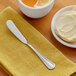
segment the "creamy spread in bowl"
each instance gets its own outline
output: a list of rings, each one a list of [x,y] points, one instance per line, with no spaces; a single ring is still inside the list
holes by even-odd
[[[72,10],[70,11],[66,11],[61,14],[60,14],[55,23],[55,31],[58,36],[65,41],[70,42],[75,42],[76,40],[76,11]]]

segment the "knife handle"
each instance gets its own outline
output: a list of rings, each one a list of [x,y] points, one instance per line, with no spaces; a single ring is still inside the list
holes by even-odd
[[[28,46],[37,54],[42,61],[46,66],[48,69],[54,69],[55,68],[55,64],[49,60],[37,51],[31,44],[27,43]]]

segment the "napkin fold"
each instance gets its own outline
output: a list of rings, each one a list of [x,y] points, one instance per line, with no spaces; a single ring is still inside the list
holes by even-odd
[[[68,59],[56,48],[45,38],[33,27],[25,20],[15,11],[12,8],[8,7],[0,13],[0,63],[2,68],[6,69],[6,71],[10,74],[8,75],[18,76],[76,76],[75,74],[73,75],[72,74],[76,72],[76,64],[75,64]],[[29,43],[35,47],[38,51],[50,60],[56,64],[56,65],[55,69],[51,70],[48,70],[42,62],[38,57],[32,50],[32,49],[20,42],[9,30],[6,25],[6,21],[8,20],[12,20],[21,32],[27,39]]]

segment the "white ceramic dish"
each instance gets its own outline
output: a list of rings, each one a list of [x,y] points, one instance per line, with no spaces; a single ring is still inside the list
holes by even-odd
[[[76,48],[76,42],[70,43],[66,42],[56,35],[55,30],[55,22],[60,14],[65,11],[72,10],[76,10],[76,5],[70,5],[72,6],[68,6],[63,8],[56,13],[53,18],[51,24],[51,29],[54,36],[58,41],[64,45],[72,48]]]
[[[20,0],[18,0],[18,5],[21,11],[27,16],[33,18],[40,18],[44,16],[49,13],[52,8],[54,4],[54,2],[55,0],[50,1],[49,3],[41,7],[37,8],[30,7],[26,5]]]

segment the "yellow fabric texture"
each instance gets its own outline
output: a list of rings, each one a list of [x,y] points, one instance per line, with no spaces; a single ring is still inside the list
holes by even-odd
[[[7,8],[0,13],[0,64],[6,68],[9,73],[14,76],[69,76],[75,72],[76,72],[76,64],[75,64],[68,59],[56,48],[45,38],[33,27],[16,12],[11,8],[9,7]],[[9,20],[13,20],[13,21],[18,28],[21,32],[27,39],[29,43],[35,47],[38,51],[50,60],[56,64],[56,65],[55,69],[51,70],[48,70],[42,62],[38,57],[32,50],[32,49],[20,42],[9,30],[6,25],[6,21]]]

